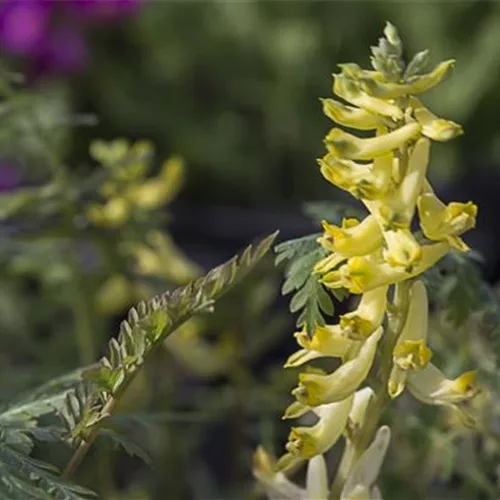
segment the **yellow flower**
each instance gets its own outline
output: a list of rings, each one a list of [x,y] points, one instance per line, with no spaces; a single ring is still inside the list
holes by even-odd
[[[306,497],[302,500],[328,500],[329,491],[328,478],[326,464],[322,453],[314,457],[309,460],[306,478]]]
[[[422,134],[427,137],[436,141],[447,141],[453,139],[458,136],[463,134],[463,128],[458,124],[452,121],[439,118],[425,108],[421,102],[416,99],[411,99],[410,102],[414,110],[415,118],[422,128]]]
[[[410,154],[407,172],[398,187],[383,198],[379,200],[363,200],[364,204],[377,220],[382,225],[384,229],[409,229],[413,217],[418,196],[421,192],[423,187],[429,159],[430,143],[428,139],[422,138],[417,141]]]
[[[413,268],[419,262],[422,257],[422,249],[415,239],[412,233],[407,229],[397,229],[393,230],[388,230],[383,233],[387,248],[384,252],[384,257],[388,264],[401,267],[410,272]]]
[[[426,192],[420,196],[417,203],[420,221],[420,226],[426,238],[435,241],[446,241],[453,247],[461,251],[466,251],[470,249],[459,236],[475,226],[478,209],[473,202],[463,203],[452,202],[446,205],[439,200],[434,193],[430,185],[426,184]]]
[[[316,406],[340,401],[353,394],[364,380],[367,376],[373,362],[378,342],[383,332],[382,326],[380,327],[364,342],[356,357],[342,364],[337,370],[332,373],[327,375],[323,375],[311,373],[301,373],[299,376],[299,386],[291,392],[299,402],[312,406]]]
[[[324,248],[334,253],[315,264],[314,272],[319,273],[323,273],[331,269],[348,258],[372,253],[380,247],[383,240],[380,228],[376,221],[373,217],[367,216],[361,223],[356,219],[352,218],[343,220],[342,227],[329,224],[325,221],[321,222],[325,233],[318,241]]]
[[[409,279],[422,273],[437,262],[448,252],[450,247],[448,243],[438,243],[434,244],[422,246],[422,257],[416,266],[412,268],[411,272],[399,267],[392,266],[386,262],[376,253],[372,255],[364,257],[354,257],[350,259],[342,266],[338,270],[330,271],[322,277],[321,281],[325,286],[333,289],[342,287],[348,289],[351,293],[358,294],[372,290],[381,286],[393,284]]]
[[[253,458],[253,462],[252,471],[254,476],[263,487],[270,499],[282,499],[299,500],[305,498],[305,490],[296,485],[286,477],[283,472],[277,472],[275,459],[265,451],[263,447],[259,446],[255,452]]]
[[[382,497],[376,485],[377,479],[390,442],[390,428],[387,426],[382,426],[378,430],[373,441],[370,445],[364,452],[352,468],[346,480],[340,496],[341,500],[371,500]]]
[[[177,194],[182,184],[184,169],[184,164],[182,159],[178,157],[173,157],[165,161],[158,176],[147,180],[136,186],[132,186],[127,190],[126,195],[134,205],[147,210],[157,208],[171,201]]]
[[[334,154],[330,153],[318,161],[321,173],[329,182],[347,191],[356,198],[362,198],[371,200],[380,198],[385,196],[392,184],[392,176],[394,157],[392,153],[387,153],[383,155],[376,157],[372,163],[368,164],[360,164],[350,160],[340,159]]]
[[[426,404],[435,405],[453,405],[470,399],[476,395],[478,391],[476,384],[476,371],[469,371],[464,373],[455,379],[451,380],[446,378],[442,372],[430,362],[423,370],[410,373],[408,377],[408,386],[411,393],[418,399]]]
[[[354,395],[352,394],[345,398],[345,399],[328,404],[324,404],[316,407],[313,411],[319,419],[317,423],[310,427],[293,427],[290,432],[286,446],[287,451],[292,455],[298,458],[305,459],[309,459],[324,452],[334,445],[341,436],[344,431],[351,408],[353,403]]]
[[[333,99],[322,99],[323,111],[327,117],[341,125],[354,128],[360,130],[371,130],[376,128],[381,125],[381,119],[376,115],[368,111],[354,107],[348,106]]]
[[[360,302],[357,308],[353,311],[340,316],[340,324],[341,333],[351,340],[364,340],[370,336],[382,323],[385,315],[387,303],[387,294],[388,286],[384,285],[362,295]]]
[[[112,198],[104,204],[92,203],[89,206],[87,210],[87,217],[94,225],[99,227],[114,228],[122,226],[128,219],[130,214],[131,206],[125,198],[117,196]]]
[[[333,89],[334,93],[349,103],[364,109],[375,114],[399,120],[403,119],[404,113],[397,105],[388,101],[371,96],[362,89],[362,84],[349,78],[344,75],[334,74],[334,84]]]
[[[405,125],[391,132],[381,134],[371,138],[360,138],[337,128],[332,129],[326,137],[325,142],[328,150],[335,156],[350,159],[368,160],[388,153],[393,150],[398,148],[410,140],[415,138],[419,135],[421,126],[418,123],[414,122]]]
[[[398,339],[393,351],[393,366],[388,384],[388,391],[390,396],[394,398],[401,394],[404,389],[407,377],[410,370],[419,370],[426,367],[431,357],[431,352],[426,343],[428,331],[428,302],[426,289],[424,284],[420,281],[416,281],[412,286],[410,292],[410,301],[408,312],[402,332]]]
[[[375,395],[374,391],[368,386],[355,392],[353,404],[349,417],[349,424],[351,429],[354,433],[364,425],[365,419],[367,416],[367,412],[369,405],[373,399]]]
[[[311,338],[306,331],[296,332],[294,336],[297,340],[298,344],[303,348],[290,356],[286,362],[284,367],[295,367],[316,358],[328,356],[331,357],[343,357],[353,349],[356,343],[344,336],[341,331],[339,325],[329,325],[321,326],[317,325]]]
[[[369,75],[363,74],[359,75],[363,87],[369,94],[381,99],[393,99],[408,95],[417,95],[426,92],[440,83],[450,71],[454,67],[455,60],[448,60],[438,64],[434,70],[429,73],[422,75],[418,75],[411,77],[403,83],[397,83],[384,81],[379,78],[374,78]]]

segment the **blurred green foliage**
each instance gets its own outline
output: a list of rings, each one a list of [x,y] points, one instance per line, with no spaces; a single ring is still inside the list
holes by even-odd
[[[498,161],[500,157],[500,128],[497,121],[497,107],[500,103],[496,90],[500,79],[500,5],[496,2],[388,2],[252,1],[230,2],[146,2],[140,16],[117,30],[95,32],[93,38],[93,62],[84,79],[76,82],[74,97],[78,109],[96,112],[100,119],[100,126],[88,135],[150,137],[164,152],[180,152],[191,167],[186,196],[194,200],[247,205],[286,203],[298,199],[319,199],[332,196],[317,172],[315,160],[322,152],[321,138],[329,124],[321,112],[318,98],[330,95],[331,73],[336,71],[336,64],[351,60],[367,63],[369,55],[366,48],[376,40],[386,19],[398,25],[410,55],[430,46],[432,63],[454,57],[457,61],[455,77],[430,94],[427,104],[437,113],[464,124],[466,135],[460,142],[436,146],[431,169],[436,180],[445,180],[468,169],[477,169],[481,163]]]

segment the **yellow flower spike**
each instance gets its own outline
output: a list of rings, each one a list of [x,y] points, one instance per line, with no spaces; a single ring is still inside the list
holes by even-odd
[[[345,264],[338,269],[325,274],[320,281],[327,287],[334,289],[342,287],[348,289],[351,293],[358,294],[363,293],[381,286],[393,284],[409,279],[422,273],[427,269],[439,261],[449,251],[450,247],[448,243],[441,242],[435,244],[422,246],[422,257],[416,266],[409,272],[399,267],[392,266],[379,257],[379,255],[363,257],[353,257]]]
[[[384,259],[392,266],[398,266],[403,268],[409,272],[411,272],[412,268],[417,264],[422,257],[422,249],[409,229],[398,229],[392,230],[384,231],[383,235],[388,248],[384,252]]]
[[[368,209],[385,229],[408,229],[411,223],[415,210],[417,199],[423,188],[429,159],[430,145],[430,140],[423,138],[417,141],[410,154],[408,169],[403,179],[397,188],[382,199],[373,201],[367,200],[362,200]]]
[[[370,336],[382,323],[386,312],[388,286],[384,285],[362,295],[360,302],[357,308],[353,311],[340,316],[340,329],[343,335],[352,340],[364,340]]]
[[[306,478],[306,495],[304,499],[319,500],[327,500],[329,492],[328,478],[326,464],[322,453],[309,460]]]
[[[376,157],[372,163],[368,164],[360,164],[350,160],[339,159],[336,155],[329,153],[319,160],[320,171],[324,178],[336,186],[347,191],[354,197],[372,200],[382,198],[392,186],[392,177],[394,157],[392,153],[389,153]]]
[[[352,408],[349,417],[350,426],[355,431],[364,425],[365,419],[367,416],[367,410],[371,401],[372,401],[375,395],[374,391],[368,386],[355,392],[354,399]]]
[[[319,419],[317,423],[310,427],[295,427],[291,429],[286,446],[287,451],[298,458],[309,459],[324,452],[334,445],[343,434],[354,399],[354,395],[352,394],[342,400],[328,404],[324,404],[318,407],[313,410]]]
[[[371,96],[364,91],[361,84],[343,75],[333,74],[334,79],[333,92],[346,101],[352,104],[375,114],[399,120],[403,118],[404,114],[402,110],[396,105],[388,101]]]
[[[369,94],[375,97],[385,99],[394,99],[408,95],[417,95],[426,92],[441,83],[454,66],[455,60],[450,60],[439,63],[430,73],[422,75],[418,75],[411,77],[404,83],[397,83],[385,81],[381,79],[376,75],[371,75],[364,73],[359,74],[363,89]]]
[[[436,116],[426,108],[416,99],[411,99],[411,104],[414,109],[415,118],[422,128],[422,134],[430,139],[441,142],[453,139],[463,134],[463,128],[458,124],[452,121],[443,119]]]
[[[370,138],[360,138],[337,128],[332,129],[325,138],[325,143],[329,152],[336,156],[349,159],[368,160],[388,153],[398,148],[407,142],[417,137],[420,133],[421,126],[417,123],[413,122],[405,125],[393,131]]]
[[[253,474],[257,481],[262,485],[270,499],[282,499],[299,500],[305,498],[305,490],[299,487],[287,478],[283,472],[276,472],[276,460],[265,451],[263,447],[259,446],[254,453],[252,469]]]
[[[448,241],[451,246],[461,251],[467,251],[470,249],[459,236],[475,226],[478,209],[476,205],[472,202],[462,203],[452,202],[446,205],[437,198],[431,187],[427,185],[426,192],[420,196],[417,203],[420,221],[420,226],[426,238],[435,241]]]
[[[299,345],[304,348],[289,356],[284,366],[286,368],[299,366],[313,359],[321,357],[345,357],[348,352],[353,348],[356,343],[342,335],[339,325],[329,325],[321,326],[317,325],[311,338],[306,331],[296,332],[294,335]]]
[[[343,104],[333,99],[321,99],[323,107],[323,113],[332,120],[341,125],[361,130],[372,130],[381,125],[381,119],[376,115],[365,110]]]
[[[316,406],[340,401],[353,394],[364,380],[367,376],[373,362],[378,342],[384,330],[380,327],[364,342],[361,348],[355,357],[341,365],[337,370],[330,374],[326,375],[320,375],[308,373],[301,373],[299,376],[299,386],[291,392],[299,402],[312,406]]]
[[[89,153],[92,158],[105,166],[116,164],[123,160],[126,156],[129,150],[129,142],[124,139],[116,139],[112,141],[95,140],[91,143]]]
[[[138,207],[148,210],[160,207],[173,199],[179,191],[183,180],[184,166],[182,159],[174,157],[165,162],[158,176],[148,180],[137,186],[130,187],[127,192],[127,197]]]
[[[476,384],[476,371],[469,371],[464,373],[455,379],[447,379],[443,373],[435,366],[431,362],[423,370],[410,373],[408,377],[408,386],[411,393],[418,399],[426,404],[437,405],[452,405],[466,401],[470,399],[476,395],[478,391]]]
[[[378,430],[373,441],[370,445],[364,452],[352,468],[346,480],[340,496],[341,500],[373,500],[377,498],[381,498],[380,492],[376,486],[376,482],[380,472],[390,441],[391,434],[389,426],[381,426]]]

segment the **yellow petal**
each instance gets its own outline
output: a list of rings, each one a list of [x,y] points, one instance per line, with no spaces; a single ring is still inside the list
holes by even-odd
[[[343,335],[353,340],[364,340],[370,336],[382,323],[385,316],[387,303],[387,294],[388,286],[384,285],[368,292],[364,293],[357,308],[353,311],[340,316],[340,328]]]
[[[400,120],[404,115],[403,111],[396,105],[382,99],[371,96],[364,91],[361,84],[343,75],[334,75],[334,83],[333,90],[335,94],[352,104],[375,114]]]
[[[333,99],[322,99],[323,111],[327,117],[341,125],[361,130],[370,130],[375,129],[382,123],[379,117],[368,111],[343,104]]]
[[[462,127],[458,124],[452,121],[443,119],[436,116],[426,108],[416,99],[412,99],[411,103],[414,109],[415,118],[421,126],[421,130],[423,135],[437,141],[447,141],[463,134],[464,133]]]
[[[335,226],[323,221],[324,235],[318,240],[324,248],[335,253],[318,262],[314,268],[314,272],[319,273],[323,273],[335,267],[340,263],[350,257],[364,255],[371,253],[381,246],[382,240],[382,234],[379,226],[373,217],[368,216],[360,223],[355,219],[344,219],[342,227]]]
[[[362,198],[372,200],[384,197],[392,186],[392,179],[393,165],[395,161],[394,156],[391,152],[377,157],[369,164],[360,164],[350,160],[339,159],[335,154],[330,153],[326,155],[318,161],[321,173],[329,182],[340,188],[345,190],[357,198]]]
[[[450,247],[448,243],[438,243],[434,244],[422,246],[422,257],[417,265],[409,272],[399,267],[393,267],[378,256],[354,257],[338,269],[325,274],[320,281],[327,287],[334,289],[342,287],[348,289],[351,293],[360,294],[384,285],[394,284],[411,278],[420,274],[436,263],[449,251]]]
[[[321,454],[333,446],[342,435],[344,431],[353,402],[354,396],[352,394],[342,400],[320,406],[314,410],[319,418],[317,423],[310,427],[295,427],[291,429],[286,446],[288,452],[297,457],[305,459],[310,459],[316,455]]]
[[[349,420],[352,426],[355,430],[360,428],[364,425],[365,419],[368,416],[367,413],[368,408],[375,395],[374,391],[368,386],[355,392],[354,399],[353,405],[351,411],[349,415]]]
[[[426,404],[437,405],[446,405],[459,403],[470,399],[476,395],[478,391],[476,384],[476,372],[472,371],[466,372],[455,379],[447,379],[441,371],[430,362],[426,368],[420,371],[410,372],[408,379],[408,386],[412,394],[418,399]]]
[[[365,498],[370,499],[374,498],[373,491],[383,463],[390,441],[391,434],[389,426],[381,426],[378,430],[373,441],[370,445],[363,453],[353,467],[347,478],[340,496],[341,500],[351,500]]]
[[[383,235],[388,248],[384,251],[384,257],[391,266],[399,266],[411,273],[412,268],[418,263],[422,256],[422,250],[420,245],[419,245],[410,231],[406,229],[385,230]]]
[[[373,362],[378,342],[383,332],[383,328],[379,328],[364,342],[356,357],[344,363],[335,371],[328,375],[321,375],[306,373],[299,374],[299,385],[293,392],[297,399],[304,404],[311,406],[326,404],[342,400],[350,395],[352,395],[367,376]]]
[[[334,155],[340,158],[366,160],[382,155],[386,154],[398,148],[410,140],[418,136],[420,132],[420,125],[413,123],[409,123],[391,132],[371,138],[360,138],[337,128],[332,129],[326,137],[325,143],[329,151]]]
[[[259,446],[254,454],[252,470],[254,476],[263,487],[270,498],[297,499],[304,498],[305,490],[292,483],[282,472],[276,472],[277,466],[274,458],[267,453],[264,448]]]
[[[435,241],[447,241],[455,248],[461,251],[467,251],[468,247],[459,236],[475,226],[478,209],[473,202],[463,203],[452,202],[446,205],[439,200],[429,186],[428,190],[420,196],[417,203],[420,221],[420,226],[426,238]]]
[[[329,489],[326,465],[323,455],[321,454],[310,459],[308,464],[306,480],[306,499],[323,500],[328,500]]]
[[[381,225],[386,229],[409,229],[414,213],[417,199],[423,187],[429,159],[430,143],[428,139],[422,138],[417,141],[410,154],[408,169],[398,188],[391,192],[381,200],[369,201],[371,200],[363,200],[364,204]]]

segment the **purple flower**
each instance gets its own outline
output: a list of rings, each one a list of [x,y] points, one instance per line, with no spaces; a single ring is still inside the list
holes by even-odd
[[[48,2],[39,0],[7,0],[0,7],[0,46],[13,53],[24,54],[32,54],[36,52],[45,35],[48,24],[50,12]]]
[[[20,185],[21,180],[19,170],[14,163],[6,160],[0,160],[0,193],[9,191],[14,189]]]

